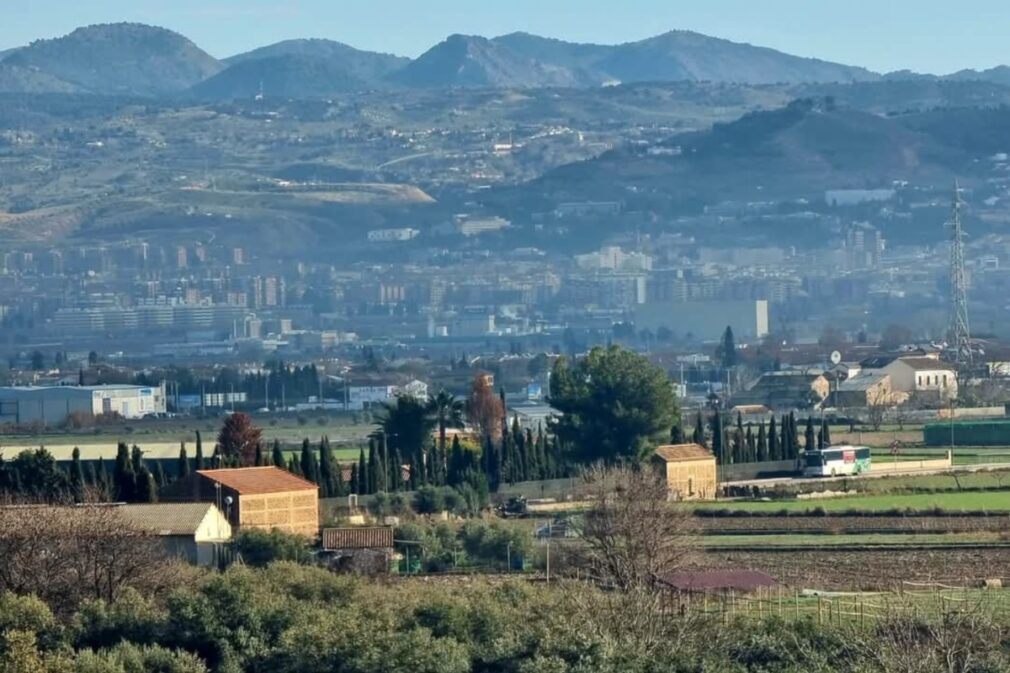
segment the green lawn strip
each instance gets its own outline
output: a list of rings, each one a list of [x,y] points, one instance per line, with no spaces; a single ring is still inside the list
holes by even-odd
[[[703,536],[701,544],[705,547],[739,547],[752,548],[783,546],[807,546],[816,547],[861,545],[880,546],[954,545],[973,543],[995,543],[1004,541],[998,533],[970,533],[966,534],[950,533],[911,533],[907,534],[798,534],[763,535],[719,535]]]
[[[872,512],[896,509],[924,511],[933,508],[939,508],[953,512],[1010,512],[1010,491],[997,492],[962,492],[896,495],[861,495],[809,500],[749,501],[734,501],[695,503],[695,507],[774,513],[778,511],[803,512],[821,509],[827,512],[841,512],[852,510]]]

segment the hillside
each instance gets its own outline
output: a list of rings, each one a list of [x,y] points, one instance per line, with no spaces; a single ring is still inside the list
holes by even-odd
[[[495,88],[567,87],[585,85],[569,68],[544,63],[515,52],[507,46],[479,36],[453,35],[431,49],[389,77],[390,81],[403,86],[422,88],[472,87]]]
[[[78,29],[65,37],[37,41],[8,55],[2,62],[7,65],[34,69],[92,93],[154,96],[174,93],[188,88],[221,70],[223,66],[215,59],[187,39],[171,31],[146,25],[121,23],[91,26]]]
[[[25,93],[29,94],[38,93],[81,93],[81,88],[35,68],[23,67],[0,62],[0,92]]]
[[[343,63],[303,55],[287,54],[241,61],[191,88],[188,92],[199,99],[226,100],[245,98],[252,98],[262,90],[263,94],[271,97],[312,99],[371,88],[373,84],[347,68]]]
[[[631,207],[664,203],[671,206],[714,204],[727,200],[760,201],[795,198],[804,194],[816,198],[824,189],[878,186],[899,179],[945,182],[957,172],[964,174],[971,170],[972,149],[959,139],[944,134],[951,126],[945,113],[938,112],[929,117],[894,118],[802,100],[779,110],[747,114],[738,121],[715,125],[711,130],[678,135],[664,144],[676,154],[657,155],[640,148],[615,150],[597,159],[560,168],[508,195],[508,200],[541,200],[540,204],[574,200],[623,200]],[[998,120],[989,118],[986,122],[995,128]]]
[[[508,48],[515,53],[541,62],[569,69],[580,80],[602,84],[610,82],[674,81],[709,81],[754,84],[781,83],[874,81],[880,76],[865,69],[785,54],[774,50],[711,37],[688,31],[672,31],[650,39],[613,46],[569,43],[522,33],[517,33],[495,38],[494,42]]]
[[[349,73],[365,81],[376,81],[409,63],[410,59],[389,54],[361,50],[336,41],[321,39],[297,39],[283,41],[224,59],[225,65],[232,66],[254,60],[268,59],[286,56],[293,56],[332,62],[338,64]]]

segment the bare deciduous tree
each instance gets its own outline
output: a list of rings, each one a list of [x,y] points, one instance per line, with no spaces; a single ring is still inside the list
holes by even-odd
[[[669,490],[665,480],[653,470],[623,467],[609,468],[598,466],[589,469],[585,474],[584,497],[592,503],[582,518],[574,561],[602,584],[625,592],[642,589],[653,589],[672,573],[682,569],[691,559],[696,548],[696,525],[691,512],[682,506],[669,501]]]
[[[58,611],[72,609],[86,599],[114,600],[124,588],[133,587],[153,594],[177,586],[184,567],[166,559],[161,541],[154,535],[131,528],[115,505],[44,505],[7,503],[0,507],[0,588],[21,594],[36,594]]]

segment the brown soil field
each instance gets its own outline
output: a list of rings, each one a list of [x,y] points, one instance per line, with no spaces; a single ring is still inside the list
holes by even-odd
[[[789,588],[853,591],[874,591],[899,589],[907,582],[928,583],[932,582],[953,585],[975,585],[984,579],[1002,579],[1005,585],[1010,579],[1010,548],[978,548],[974,549],[897,549],[860,551],[817,549],[784,552],[760,551],[709,550],[696,561],[698,570],[730,569],[745,569],[763,571]]]
[[[848,516],[818,517],[797,516],[793,517],[698,517],[699,527],[706,534],[736,534],[773,533],[786,534],[801,533],[852,534],[887,533],[962,533],[985,532],[1010,532],[1010,517],[1000,516],[980,517],[870,517]]]

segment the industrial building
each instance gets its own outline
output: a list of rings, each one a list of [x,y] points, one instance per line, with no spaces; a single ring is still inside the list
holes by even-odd
[[[125,385],[98,385],[94,386],[52,386],[6,387],[0,388],[0,423],[23,424],[39,423],[49,426],[61,425],[73,414],[93,417],[105,414],[116,414],[128,419],[137,419],[151,414],[166,413],[166,398],[164,386],[152,387]]]

